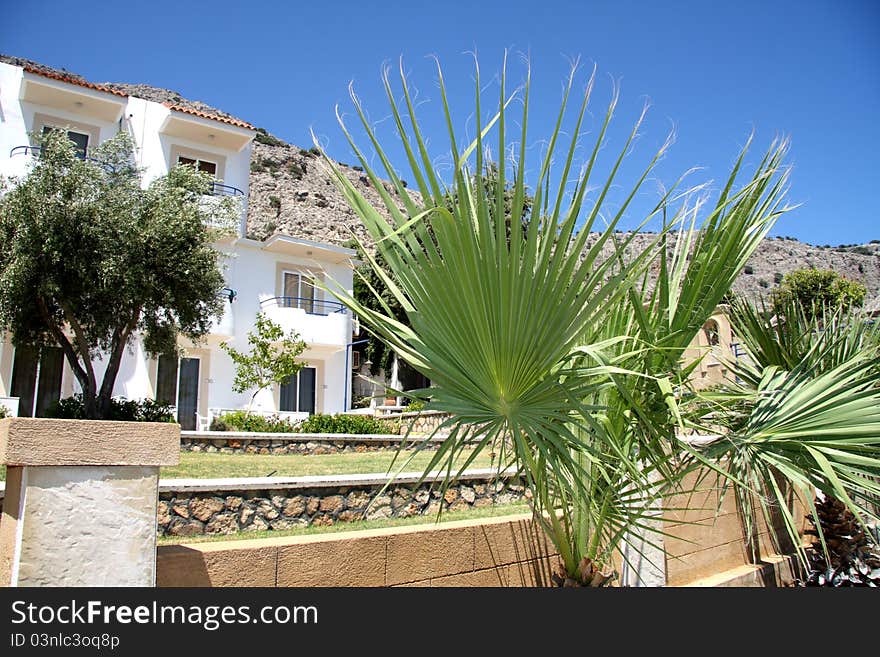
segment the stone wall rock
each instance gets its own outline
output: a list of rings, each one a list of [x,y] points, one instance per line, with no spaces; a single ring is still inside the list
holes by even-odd
[[[233,494],[228,491],[200,492],[165,491],[160,493],[157,531],[160,536],[178,536],[215,535],[329,525],[364,520],[407,517],[436,514],[439,509],[456,511],[517,502],[530,498],[522,480],[492,481],[488,480],[481,482],[468,481],[449,487],[443,494],[437,486],[393,485],[380,494],[381,486],[327,486],[309,489],[271,490],[248,490]]]

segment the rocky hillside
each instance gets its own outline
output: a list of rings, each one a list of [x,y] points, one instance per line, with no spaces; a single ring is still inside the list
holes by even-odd
[[[365,239],[366,233],[321,166],[316,151],[288,144],[259,128],[252,153],[247,228],[249,237],[262,239],[279,232],[306,239],[343,245],[354,236]],[[813,246],[791,238],[770,238],[760,246],[734,285],[734,291],[752,298],[767,294],[786,272],[805,267],[828,268],[865,284],[869,291],[868,304],[873,307],[880,305],[880,241],[859,245]],[[171,103],[226,117],[232,116],[205,103],[187,99],[180,93],[147,85],[106,82],[101,84],[148,100]],[[357,166],[343,165],[343,171],[374,206],[381,207],[381,201]],[[65,70],[54,69],[30,60],[0,54],[0,61],[20,66],[28,66],[54,74],[82,80],[81,76]],[[638,238],[634,245],[637,249],[649,236]]]
[[[357,218],[333,185],[328,175],[321,171],[316,152],[285,144],[268,135],[260,134],[252,154],[248,214],[248,234],[261,240],[276,231],[316,241],[323,241],[341,245],[355,235],[363,239],[366,235]],[[814,246],[787,237],[765,239],[734,284],[734,291],[754,299],[766,294],[787,272],[802,268],[832,269],[849,278],[861,281],[869,290],[868,304],[880,302],[880,240],[864,245]],[[374,206],[381,208],[381,201],[359,168],[345,165],[342,169]],[[636,238],[634,249],[647,242],[651,236]]]

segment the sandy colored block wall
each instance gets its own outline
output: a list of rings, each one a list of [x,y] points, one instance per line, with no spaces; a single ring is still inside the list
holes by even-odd
[[[158,586],[546,586],[559,556],[528,514],[491,519],[309,536],[159,546],[158,553]],[[667,501],[666,569],[668,586],[689,585],[747,565],[751,562],[744,541],[743,524],[733,495],[730,491],[719,500],[720,491],[703,482],[700,493],[672,496]],[[775,559],[765,522],[757,524],[761,559]],[[798,523],[804,525],[803,512],[797,511]]]
[[[159,546],[157,586],[277,586],[281,587],[344,586],[542,586],[548,583],[555,552],[526,514],[486,520],[449,522],[444,524],[295,537]]]

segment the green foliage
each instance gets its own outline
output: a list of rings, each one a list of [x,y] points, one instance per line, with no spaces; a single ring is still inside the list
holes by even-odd
[[[271,195],[268,197],[269,205],[276,212],[276,216],[280,215],[281,207],[281,201],[279,197],[274,195]]]
[[[0,419],[4,418],[9,417],[9,412],[5,406],[0,406]]]
[[[296,426],[286,419],[275,415],[268,416],[250,413],[242,410],[226,413],[213,419],[209,428],[212,431],[230,431],[276,433],[291,433],[297,431]]]
[[[282,328],[261,312],[256,315],[254,331],[248,332],[249,353],[240,352],[224,341],[219,345],[232,359],[236,367],[236,373],[232,388],[235,392],[242,393],[249,390],[254,390],[251,400],[262,390],[274,384],[283,384],[308,364],[296,360],[307,347],[306,343],[299,339],[299,335],[294,331],[285,336]]]
[[[774,284],[778,284],[782,282],[784,278],[784,275],[780,272],[775,272],[774,275],[773,280]]]
[[[880,375],[880,328],[855,307],[813,309],[791,298],[778,310],[783,320],[768,320],[765,314],[744,301],[731,306],[731,321],[750,357],[732,365],[738,383],[725,392],[709,396],[715,408],[729,408],[724,414],[714,413],[719,424],[728,428],[727,436],[708,447],[704,456],[716,460],[725,459],[731,475],[748,486],[735,489],[752,537],[756,534],[757,514],[780,516],[784,528],[781,533],[788,543],[782,543],[776,534],[777,550],[790,551],[800,546],[796,523],[784,500],[794,491],[811,506],[815,490],[840,501],[862,525],[868,517],[876,520],[880,491]],[[757,492],[763,502],[757,506],[752,492]]]
[[[387,423],[370,416],[338,414],[334,415],[326,414],[313,414],[297,426],[298,433],[369,434],[395,434],[399,433],[399,427],[391,423]]]
[[[609,568],[614,553],[633,533],[650,524],[652,504],[677,487],[685,471],[676,459],[679,449],[675,429],[684,422],[674,391],[688,376],[678,365],[682,355],[783,210],[785,143],[774,143],[742,186],[736,186],[747,149],[743,149],[714,206],[700,204],[673,184],[645,219],[663,218],[665,227],[635,258],[624,258],[637,233],[618,233],[618,225],[666,149],[668,142],[645,164],[618,204],[609,202],[608,191],[621,186],[617,174],[640,128],[641,119],[612,153],[605,141],[617,101],[615,93],[589,144],[580,143],[593,77],[581,99],[568,103],[576,84],[574,70],[565,87],[556,125],[537,162],[527,162],[529,79],[509,97],[502,68],[498,103],[485,123],[479,69],[475,76],[475,141],[458,145],[439,67],[441,111],[448,127],[452,164],[449,182],[437,179],[401,65],[400,91],[394,89],[387,71],[383,78],[392,118],[406,153],[418,196],[409,194],[383,149],[357,96],[351,95],[361,128],[367,135],[394,193],[393,197],[340,118],[342,128],[383,206],[382,213],[371,205],[345,175],[327,158],[336,184],[373,239],[382,262],[366,253],[367,262],[407,316],[402,323],[376,289],[378,309],[342,292],[337,295],[406,362],[432,381],[431,407],[452,415],[439,429],[450,433],[426,468],[447,471],[446,485],[470,463],[454,464],[455,455],[472,441],[522,471],[533,493],[534,514],[555,544],[569,577],[597,584],[595,569]],[[511,157],[494,164],[497,178],[488,190],[478,172],[493,171],[485,156],[491,150]],[[525,171],[535,171],[533,211],[526,209]],[[522,108],[511,143],[506,115],[510,107]],[[612,158],[600,179],[593,168],[600,155]],[[652,267],[659,269],[659,285],[649,288],[646,273]],[[695,207],[709,211],[697,232]],[[511,226],[528,225],[521,239],[513,239]],[[582,152],[588,160],[582,167],[574,158]],[[674,229],[678,235],[671,248],[667,237]]]
[[[154,354],[174,351],[178,333],[198,342],[208,331],[213,317],[223,309],[218,294],[224,284],[213,242],[220,231],[230,230],[238,221],[241,206],[230,196],[205,204],[202,197],[210,191],[211,176],[181,165],[141,189],[141,172],[134,164],[131,139],[124,131],[89,152],[90,160],[79,159],[64,131],[52,130],[42,141],[42,152],[26,176],[16,180],[0,200],[0,329],[11,332],[14,344],[36,346],[56,344],[61,347],[83,391],[87,418],[107,418],[113,389],[123,353],[136,334],[142,334],[147,351]],[[103,380],[98,382],[92,362],[102,355],[106,364]]]
[[[141,422],[175,422],[172,407],[152,399],[130,400],[120,397],[111,399],[108,417],[102,418],[107,420]],[[52,404],[47,411],[47,417],[65,419],[87,419],[83,397],[80,393],[70,397],[61,399]]]
[[[290,176],[297,180],[302,179],[305,174],[307,170],[306,165],[291,159],[288,163],[287,170]]]
[[[781,283],[772,293],[774,311],[781,312],[791,301],[795,301],[810,312],[821,312],[821,308],[828,307],[833,310],[839,307],[862,306],[867,292],[866,287],[860,282],[847,279],[833,270],[820,270],[809,268],[792,271],[785,275]]]
[[[259,143],[271,146],[277,146],[289,148],[289,144],[277,138],[270,134],[263,128],[257,128],[254,140]]]

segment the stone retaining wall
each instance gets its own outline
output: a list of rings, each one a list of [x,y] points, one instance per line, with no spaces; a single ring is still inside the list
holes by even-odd
[[[467,477],[441,495],[436,480],[417,486],[418,476],[401,476],[395,484],[376,497],[384,485],[384,479],[370,476],[339,477],[337,481],[318,483],[316,477],[292,478],[286,482],[273,483],[270,478],[246,479],[239,483],[229,480],[223,486],[206,481],[196,487],[191,484],[178,485],[167,481],[160,486],[158,517],[158,531],[159,535],[190,536],[209,534],[229,534],[244,531],[281,530],[312,525],[321,526],[367,519],[404,518],[419,515],[434,515],[441,509],[453,511],[514,503],[529,496],[520,480],[496,481],[487,473]]]
[[[292,434],[233,432],[197,432],[183,431],[181,435],[181,450],[187,452],[265,454],[285,454],[314,455],[357,452],[369,452],[398,449],[402,441],[402,436],[390,434]],[[424,443],[423,448],[435,449],[445,436],[437,436],[427,441],[422,437],[410,437],[404,449],[411,450]]]
[[[408,427],[411,434],[419,434],[428,435],[432,433],[445,421],[451,417],[447,412],[430,411],[395,413],[376,417],[375,419],[387,423],[393,427],[399,424],[399,430],[401,435],[406,434]]]

